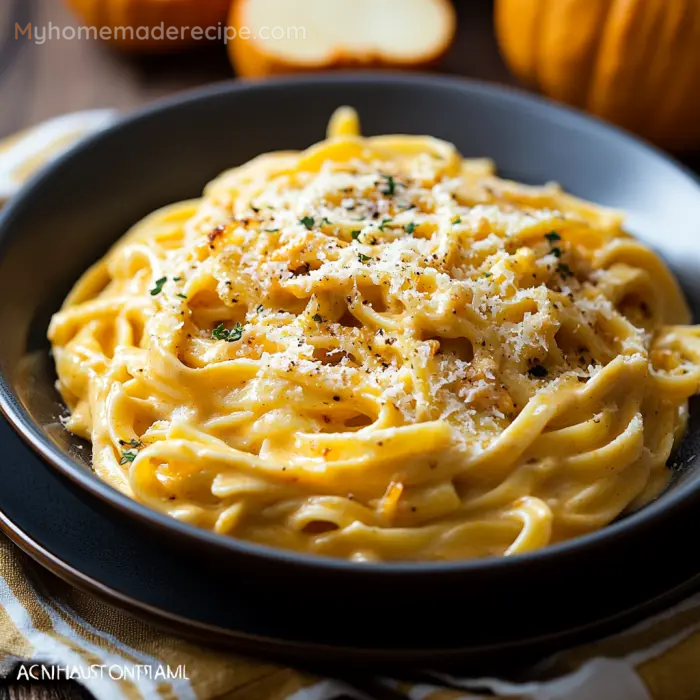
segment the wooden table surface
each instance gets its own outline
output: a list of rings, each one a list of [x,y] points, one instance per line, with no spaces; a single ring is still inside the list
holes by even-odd
[[[175,56],[127,57],[116,53],[98,42],[54,40],[38,45],[23,38],[15,39],[15,22],[24,27],[30,21],[36,25],[79,26],[60,0],[0,0],[0,138],[52,116],[81,109],[111,107],[128,110],[154,99],[188,88],[234,77],[223,45],[206,47]],[[509,84],[516,84],[501,60],[493,37],[491,0],[454,0],[458,10],[459,26],[457,38],[442,67],[444,72]],[[0,680],[0,699],[27,700],[74,700],[91,696],[74,683],[20,683]],[[696,153],[683,159],[700,171],[700,158]]]

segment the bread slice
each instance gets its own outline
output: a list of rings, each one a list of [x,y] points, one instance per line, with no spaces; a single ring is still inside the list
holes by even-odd
[[[456,26],[454,10],[449,0],[234,0],[229,14],[229,35],[228,50],[238,76],[258,78],[277,74],[357,67],[422,68],[438,63],[453,41]]]

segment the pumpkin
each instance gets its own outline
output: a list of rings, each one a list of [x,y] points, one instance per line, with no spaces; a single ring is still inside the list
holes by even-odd
[[[583,109],[637,133],[661,146],[675,150],[692,149],[700,146],[700,2],[690,0],[495,0],[496,33],[503,57],[513,72],[526,83],[555,99]]]
[[[105,30],[101,38],[117,48],[126,51],[153,53],[173,51],[206,41],[221,40],[226,28],[225,23],[231,0],[67,0],[68,4],[86,26],[95,28],[99,32]],[[209,29],[209,35],[204,34]]]
[[[355,67],[425,68],[435,65],[446,52],[453,40],[456,26],[454,10],[449,0],[233,0],[229,18],[230,40],[227,48],[238,76],[258,78],[278,74]]]

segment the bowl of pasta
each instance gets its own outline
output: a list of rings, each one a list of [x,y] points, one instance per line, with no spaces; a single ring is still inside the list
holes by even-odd
[[[700,477],[695,464],[700,426],[692,401],[700,386],[700,326],[693,325],[693,310],[700,299],[700,187],[692,175],[651,147],[595,120],[511,90],[444,77],[351,75],[220,85],[157,104],[86,140],[36,177],[5,211],[0,222],[0,405],[9,421],[46,462],[107,518],[163,535],[163,544],[224,571],[242,571],[258,586],[316,587],[374,614],[391,600],[426,601],[417,617],[425,625],[468,590],[483,609],[469,613],[475,630],[515,629],[546,635],[547,625],[582,624],[633,599],[654,597],[700,572],[700,563],[670,554],[668,541],[700,530],[691,514],[700,504]],[[569,598],[558,602],[551,592],[564,586]],[[363,585],[374,585],[371,604]]]

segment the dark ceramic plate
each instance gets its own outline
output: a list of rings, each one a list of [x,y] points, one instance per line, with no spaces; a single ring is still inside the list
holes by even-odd
[[[0,416],[0,443],[3,455],[0,465],[0,528],[30,556],[68,582],[165,629],[197,641],[226,646],[250,653],[341,673],[351,666],[404,674],[409,670],[445,668],[463,673],[486,673],[489,669],[503,676],[553,651],[607,634],[664,608],[690,594],[700,580],[686,558],[665,564],[662,575],[648,575],[619,596],[603,596],[595,589],[587,599],[578,599],[575,581],[568,589],[543,579],[542,586],[557,598],[561,597],[574,613],[556,623],[525,629],[511,626],[508,632],[501,617],[494,619],[492,632],[477,629],[483,618],[480,600],[474,600],[467,575],[462,600],[453,600],[451,615],[428,625],[417,610],[423,607],[435,609],[420,589],[413,589],[413,606],[392,613],[392,605],[368,622],[362,604],[340,595],[329,601],[317,596],[312,580],[307,591],[289,590],[281,579],[272,595],[236,584],[237,573],[201,565],[201,560],[178,550],[154,534],[117,519],[96,500],[87,498],[34,455]],[[528,603],[515,578],[510,595],[522,604]],[[620,574],[618,569],[607,573],[609,579]],[[364,591],[364,598],[371,599],[371,591]]]
[[[365,133],[428,133],[454,142],[465,156],[494,158],[502,175],[535,184],[555,179],[574,194],[629,211],[629,229],[660,250],[677,272],[695,309],[700,299],[700,188],[694,177],[657,151],[602,123],[514,91],[447,78],[398,75],[336,75],[253,84],[226,84],[174,99],[131,117],[77,147],[33,181],[0,217],[0,405],[13,425],[50,467],[17,467],[1,480],[33,478],[3,493],[0,506],[30,539],[54,552],[58,547],[74,567],[144,602],[161,594],[165,611],[217,623],[226,629],[244,630],[243,609],[253,630],[266,619],[277,621],[268,630],[273,638],[306,642],[325,642],[331,647],[392,648],[398,657],[419,650],[485,649],[540,639],[560,639],[563,630],[580,630],[605,619],[621,621],[644,613],[647,604],[690,580],[700,569],[700,557],[673,555],[670,540],[694,538],[700,530],[700,474],[695,461],[700,435],[700,420],[695,410],[672,486],[655,503],[593,535],[532,554],[507,559],[425,564],[358,564],[273,550],[214,535],[171,520],[122,496],[98,480],[90,471],[87,446],[64,432],[57,418],[61,411],[45,337],[49,319],[76,278],[134,222],[160,205],[199,195],[204,185],[221,171],[267,150],[304,147],[323,138],[328,117],[342,103],[358,108]],[[230,592],[243,586],[230,615],[214,595],[201,595],[204,582],[213,587],[215,581]],[[160,572],[139,590],[134,561]],[[50,539],[50,527],[39,522],[50,509],[53,528],[59,522],[65,537]],[[193,588],[182,589],[180,581],[165,593],[161,584],[180,572]],[[94,544],[79,553],[77,531],[88,532]],[[15,464],[31,462],[13,448]]]

